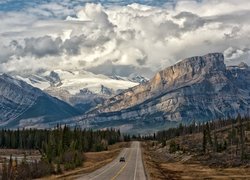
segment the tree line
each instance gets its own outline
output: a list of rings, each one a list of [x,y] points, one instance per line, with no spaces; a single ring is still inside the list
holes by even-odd
[[[196,133],[202,133],[207,130],[212,131],[219,129],[221,129],[220,130],[224,128],[232,125],[237,127],[240,121],[242,123],[247,122],[249,126],[250,120],[250,118],[248,117],[241,117],[239,114],[237,118],[233,118],[221,119],[212,121],[204,122],[196,122],[194,121],[190,124],[183,124],[181,123],[177,126],[179,127],[171,128],[170,128],[166,130],[159,131],[155,134],[154,135],[145,137],[145,138],[158,140],[159,141],[164,141],[177,137],[185,135],[188,135]]]
[[[67,126],[62,126],[58,125],[56,128],[48,130],[49,129],[22,129],[12,130],[2,129],[0,132],[0,148],[21,149],[31,149],[38,150],[42,156],[41,161],[37,162],[27,162],[25,156],[20,164],[10,156],[10,160],[3,163],[2,172],[2,179],[23,179],[31,179],[41,177],[53,173],[60,173],[64,170],[74,169],[75,168],[82,165],[84,161],[84,152],[95,151],[100,151],[107,150],[108,146],[120,141],[121,139],[121,134],[119,130],[112,129],[100,130],[83,129],[76,127],[73,129]]]

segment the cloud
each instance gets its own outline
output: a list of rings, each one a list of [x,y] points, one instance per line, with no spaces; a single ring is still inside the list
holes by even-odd
[[[224,34],[226,39],[235,38],[236,38],[241,30],[242,29],[238,26],[234,26],[231,31],[232,32],[226,33]]]
[[[90,21],[99,26],[99,27],[106,28],[108,29],[112,27],[112,23],[108,20],[108,16],[104,11],[104,9],[102,5],[100,4],[95,4],[89,3],[85,5],[83,9],[79,11],[76,15],[78,17],[74,18],[70,17],[66,18],[69,20],[86,21]]]
[[[239,49],[232,47],[230,47],[224,51],[224,54],[227,59],[228,63],[228,64],[233,65],[235,65],[238,61],[238,65],[240,61],[241,63],[241,61],[249,64],[250,62],[250,49],[248,48],[243,49]]]
[[[206,20],[199,16],[190,12],[182,12],[175,16],[176,19],[182,19],[184,20],[182,29],[184,32],[189,31],[193,31],[198,29],[199,28],[204,26],[206,22]]]
[[[74,36],[70,38],[65,40],[63,47],[64,47],[67,53],[67,54],[72,55],[76,55],[80,54],[80,47],[82,43],[83,45],[85,38],[85,36],[83,35],[79,36]]]
[[[224,51],[224,56],[225,54],[226,58],[231,59],[233,59],[241,57],[244,53],[244,51],[239,49],[235,49],[232,47],[230,47]]]
[[[112,76],[116,75],[118,76],[127,77],[132,74],[141,74],[145,76],[149,76],[149,77],[153,75],[153,72],[148,68],[144,68],[136,67],[132,65],[117,65],[113,62],[112,61],[108,61],[100,65],[93,67],[89,68],[88,70],[96,74],[103,74],[108,76]]]
[[[56,38],[54,41],[50,36],[43,36],[45,37],[36,38],[32,38],[24,39],[25,43],[24,53],[27,55],[31,54],[39,58],[51,55],[51,56],[55,56],[60,54],[60,48],[62,41],[60,38]]]
[[[76,1],[66,0],[56,1],[34,5],[22,11],[0,12],[1,23],[0,36],[0,70],[5,72],[14,71],[32,71],[42,69],[85,69],[97,73],[109,75],[113,74],[124,76],[128,76],[136,71],[149,76],[154,72],[173,64],[179,60],[190,56],[201,55],[211,52],[224,52],[227,63],[237,63],[241,61],[249,62],[250,36],[250,2],[246,0],[240,0],[236,2],[232,0],[225,1],[221,0],[185,1],[178,0],[169,2],[163,1],[156,1],[160,3],[152,5],[154,1],[119,1],[115,3],[108,1],[97,1],[103,3],[86,3],[81,0]]]

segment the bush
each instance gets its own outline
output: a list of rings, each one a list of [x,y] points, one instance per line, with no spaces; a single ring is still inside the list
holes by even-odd
[[[179,144],[178,144],[173,140],[171,140],[170,143],[169,152],[172,153],[173,153],[177,151],[181,149],[180,148]]]
[[[83,157],[81,152],[73,150],[69,150],[63,154],[63,159],[64,169],[67,170],[73,169],[82,165],[83,161]]]

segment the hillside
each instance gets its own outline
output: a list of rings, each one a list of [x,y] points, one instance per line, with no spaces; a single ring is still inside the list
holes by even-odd
[[[203,125],[201,124],[197,125],[193,124],[189,126],[182,126],[157,133],[154,137],[146,137],[152,140],[144,142],[144,159],[146,162],[146,167],[149,172],[152,179],[193,179],[194,176],[197,179],[202,179],[206,178],[211,179],[231,179],[232,177],[236,179],[249,179],[250,177],[249,169],[250,155],[250,139],[249,135],[250,129],[250,123],[249,118],[242,118],[238,117],[237,119],[230,119],[211,122]]]
[[[74,116],[79,115],[79,112],[74,108],[68,104],[47,94],[40,90],[31,86],[23,81],[15,79],[12,77],[5,74],[0,75],[0,100],[1,104],[0,113],[1,114],[0,121],[0,127],[8,127],[12,128],[17,127],[40,127],[38,128],[50,127],[50,123],[56,120],[61,120],[65,118],[69,118]]]

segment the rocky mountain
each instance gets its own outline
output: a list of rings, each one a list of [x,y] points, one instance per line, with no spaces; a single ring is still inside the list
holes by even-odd
[[[75,116],[80,114],[77,110],[68,104],[45,93],[39,89],[35,88],[23,81],[14,78],[8,75],[4,74],[0,76],[0,115],[0,126],[3,127],[13,128],[16,127],[40,127],[38,128],[46,127],[50,127],[50,123]]]
[[[131,74],[128,79],[133,82],[135,82],[139,83],[139,84],[148,82],[148,79],[140,75],[136,74]]]
[[[174,65],[167,68],[157,73],[151,80],[128,89],[113,97],[105,101],[103,105],[98,107],[91,112],[81,117],[79,122],[82,126],[95,128],[116,127],[122,128],[124,131],[137,132],[141,131],[145,132],[164,128],[167,126],[169,127],[177,122],[187,123],[193,121],[204,121],[211,120],[228,116],[235,116],[239,113],[243,115],[249,114],[250,106],[250,69],[245,63],[238,66],[228,67],[224,64],[224,58],[222,53],[212,53],[204,56],[191,57],[183,60]]]
[[[73,70],[69,71],[65,70],[56,70],[52,71],[41,72],[36,74],[23,74],[16,77],[44,91],[53,96],[65,101],[78,109],[83,113],[94,107],[98,104],[103,102],[107,99],[121,92],[122,90],[138,85],[138,82],[122,77],[110,77],[103,75],[97,75],[87,71],[81,70]]]

